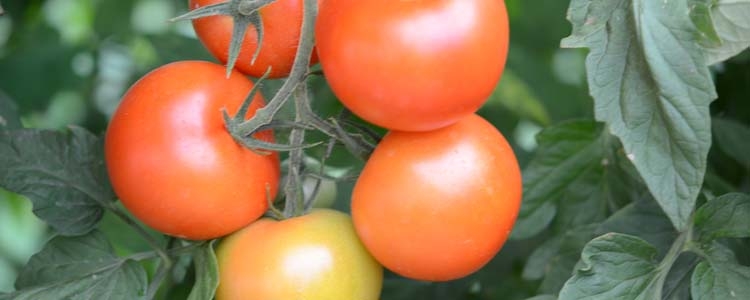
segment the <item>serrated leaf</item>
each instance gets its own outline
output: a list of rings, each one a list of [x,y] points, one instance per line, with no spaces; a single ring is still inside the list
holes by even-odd
[[[611,137],[602,130],[602,126],[592,121],[571,121],[545,129],[537,137],[539,146],[536,154],[523,171],[524,195],[522,206],[513,234],[513,238],[527,238],[540,232],[557,216],[556,226],[564,230],[603,220],[612,204],[622,202],[614,198],[626,198],[630,196],[612,184],[619,184],[610,180],[612,176],[623,176],[616,169],[620,168],[610,151],[613,146]]]
[[[694,300],[735,299],[747,299],[750,292],[750,267],[743,266],[738,264],[732,252],[725,247],[715,243],[706,253],[707,260],[702,262],[697,265],[692,275],[691,294]]]
[[[640,238],[628,235],[612,233],[604,235],[594,239],[585,246],[582,253],[580,266],[570,280],[566,282],[559,295],[559,299],[592,300],[596,299],[617,300],[644,300],[661,299],[661,284],[666,275],[657,266],[656,256],[657,252],[655,248]]]
[[[62,235],[78,235],[87,233],[97,224],[104,212],[102,205],[116,199],[109,183],[104,162],[102,140],[81,128],[71,127],[67,133],[47,130],[25,129],[5,131],[0,132],[0,186],[8,190],[28,197],[34,204],[34,213]]]
[[[507,69],[503,73],[502,78],[486,103],[490,105],[497,104],[502,106],[521,117],[529,119],[541,125],[545,126],[549,124],[550,119],[545,107],[541,102],[534,94],[527,84],[513,72]]]
[[[713,133],[718,147],[725,153],[741,164],[747,169],[750,170],[750,128],[738,122],[732,120],[728,120],[717,118],[713,118],[712,123]]]
[[[193,257],[195,268],[196,278],[195,283],[189,295],[188,300],[196,300],[213,299],[219,282],[218,265],[216,257],[213,248],[215,240],[208,243],[206,243],[195,251]]]
[[[696,230],[702,242],[708,242],[717,238],[741,238],[750,237],[750,196],[745,194],[735,193],[720,196],[715,199],[708,202],[696,211],[694,219]]]
[[[144,299],[147,286],[147,275],[142,266],[135,262],[115,256],[111,247],[103,235],[97,231],[93,231],[86,235],[74,237],[65,237],[59,236],[49,241],[42,251],[34,255],[21,272],[16,282],[17,292],[10,294],[8,299],[22,300],[27,299],[39,300],[50,299],[97,299],[110,300],[121,299],[125,300]]]
[[[22,127],[20,119],[17,108],[14,102],[4,93],[0,90],[0,130],[5,129],[17,129]]]
[[[562,40],[562,47],[586,47],[590,49],[586,64],[590,91],[595,101],[595,119],[607,123],[613,134],[619,137],[628,155],[650,190],[676,228],[681,230],[686,227],[702,183],[706,165],[706,159],[711,140],[709,106],[716,94],[702,48],[695,41],[697,30],[690,19],[687,0],[664,1],[636,0],[596,1],[588,0],[572,0],[567,16],[573,25],[572,35]]]
[[[750,46],[750,0],[716,0],[711,10],[713,23],[715,29],[721,41],[721,45],[717,47],[706,48],[708,64],[714,64],[725,60],[738,54]]]

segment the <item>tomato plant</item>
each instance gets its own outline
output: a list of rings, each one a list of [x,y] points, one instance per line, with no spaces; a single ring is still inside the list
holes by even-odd
[[[390,132],[381,141],[366,164],[354,188],[352,195],[352,215],[357,233],[376,259],[389,269],[403,276],[420,280],[441,281],[456,279],[472,273],[488,262],[500,249],[509,235],[519,210],[521,197],[521,178],[518,163],[512,150],[503,136],[489,123],[477,115],[471,115],[452,125],[431,132]]]
[[[487,99],[499,80],[505,64],[509,39],[508,21],[504,1],[490,0],[409,1],[350,0],[326,0],[320,7],[315,31],[318,55],[328,83],[336,95],[347,108],[367,121],[386,128],[407,131],[419,131],[435,129],[452,123],[476,111]]]
[[[286,77],[291,70],[298,46],[303,13],[302,0],[277,0],[260,8],[258,12],[261,18],[263,30],[263,38],[260,49],[257,49],[259,44],[258,34],[257,30],[249,30],[245,32],[244,38],[235,67],[241,72],[258,78],[265,73],[270,66],[271,70],[268,77],[273,78]],[[227,63],[234,24],[231,16],[210,16],[192,20],[196,34],[203,44],[213,55],[223,63]],[[190,9],[195,9],[224,2],[226,0],[189,0]],[[257,58],[253,61],[256,50],[259,50]],[[311,64],[317,60],[314,55]]]
[[[750,299],[750,106],[747,79],[750,75],[750,3],[746,0],[595,1],[449,0],[324,0],[275,0],[231,0],[202,6],[186,1],[0,1],[0,217],[0,300],[100,299],[105,300],[215,299],[246,299],[263,292],[273,299],[491,300],[510,299],[660,299],[681,300]],[[214,47],[236,58],[237,53],[252,57],[262,49],[296,59],[283,80],[247,80],[229,57],[226,66],[192,60],[207,56],[206,47],[232,34],[232,42]],[[186,13],[171,20],[200,19],[207,26],[194,39],[191,24],[167,22],[176,10]],[[310,210],[327,204],[327,193],[339,193],[332,207],[346,211],[351,205],[352,217],[328,210]],[[276,49],[275,25],[286,27],[289,49]],[[323,68],[311,67],[317,39]],[[518,165],[523,166],[523,203],[518,210],[521,187]],[[299,5],[278,17],[270,9]],[[214,15],[230,15],[235,25],[220,22]],[[256,61],[260,73],[277,64]],[[508,53],[508,26],[512,26],[512,44]],[[264,46],[242,47],[259,39]]]
[[[372,257],[360,242],[352,226],[350,217],[340,212],[326,209],[314,210],[306,215],[281,221],[262,219],[226,238],[217,249],[220,283],[216,294],[217,300],[228,299],[252,299],[263,300],[286,299],[313,300],[346,299],[377,300],[380,294],[383,273],[382,268]]]
[[[223,67],[212,63],[196,61],[182,61],[162,66],[143,77],[128,90],[109,124],[105,144],[107,168],[115,191],[126,208],[146,224],[166,234],[189,239],[210,239],[228,234],[259,218],[268,208],[268,199],[276,194],[280,174],[278,154],[262,155],[245,148],[234,140],[225,128],[221,113],[224,108],[232,113],[236,112],[252,87],[253,83],[238,74],[228,79],[224,76]],[[262,96],[257,94],[246,116],[251,117],[263,104]],[[259,132],[256,138],[273,141],[272,132]]]

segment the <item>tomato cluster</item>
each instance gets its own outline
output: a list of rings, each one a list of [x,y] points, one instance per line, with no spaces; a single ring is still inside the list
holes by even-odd
[[[390,130],[375,148],[356,183],[351,198],[351,217],[325,208],[279,221],[262,217],[279,190],[280,167],[278,152],[250,150],[232,137],[221,116],[237,114],[254,85],[243,74],[258,77],[271,68],[270,77],[288,77],[296,55],[303,12],[302,0],[277,0],[254,11],[262,18],[264,33],[259,52],[256,31],[247,31],[235,68],[228,77],[222,65],[196,61],[175,62],[156,69],[136,82],[126,93],[109,126],[105,143],[106,161],[113,186],[123,205],[138,219],[160,232],[181,238],[203,240],[229,236],[219,245],[217,254],[221,278],[217,299],[378,299],[382,282],[382,265],[403,276],[419,280],[442,281],[463,277],[481,268],[500,250],[511,230],[521,202],[521,176],[514,153],[501,133],[475,112],[484,103],[502,74],[508,49],[508,22],[503,0],[384,1],[380,0],[321,0],[315,30],[317,53],[311,63],[319,58],[325,78],[342,104],[362,119]],[[216,58],[226,64],[235,19],[225,16],[210,16],[192,21],[199,38]],[[258,92],[244,117],[250,120],[265,101]],[[191,10],[218,4],[220,0],[189,0]],[[274,142],[273,132],[266,130],[252,134],[256,140]]]

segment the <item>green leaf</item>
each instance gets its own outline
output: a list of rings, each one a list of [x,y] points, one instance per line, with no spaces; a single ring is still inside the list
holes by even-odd
[[[657,268],[656,249],[645,241],[637,237],[613,233],[604,235],[594,239],[584,247],[581,257],[581,263],[570,280],[566,282],[559,295],[559,299],[591,300],[595,299],[618,300],[644,300],[661,299],[661,291],[663,280],[666,275],[663,271]]]
[[[538,292],[556,294],[570,277],[576,264],[579,260],[581,251],[589,240],[596,236],[612,232],[633,235],[643,239],[657,248],[657,257],[663,255],[669,249],[677,234],[669,220],[659,208],[657,203],[650,198],[646,198],[632,203],[619,210],[600,224],[593,224],[569,230],[563,235],[558,235],[548,240],[532,252],[528,259],[523,271],[524,278],[533,280],[543,278]]]
[[[711,12],[714,27],[721,41],[721,46],[715,47],[707,48],[707,64],[714,64],[725,60],[738,54],[750,46],[750,16],[750,0],[715,0]]]
[[[498,104],[506,108],[520,117],[526,118],[545,126],[550,123],[550,119],[545,107],[541,102],[534,94],[529,86],[511,70],[507,69],[503,72],[501,80],[488,100],[488,105]]]
[[[702,48],[694,41],[698,33],[690,18],[687,0],[662,1],[642,0],[620,0],[610,1],[572,0],[567,16],[573,25],[572,35],[562,40],[562,47],[588,47],[590,51],[586,63],[590,93],[594,97],[596,119],[607,123],[612,133],[619,137],[629,157],[653,194],[676,228],[681,230],[686,227],[702,183],[706,167],[706,159],[711,140],[709,106],[716,94]]]
[[[678,233],[674,229],[670,221],[652,198],[649,197],[632,203],[617,211],[598,227],[597,234],[602,234],[612,232],[636,236],[644,240],[655,247],[660,255],[664,255],[671,246]]]
[[[544,271],[545,273],[544,278],[541,283],[538,292],[552,294],[557,294],[568,279],[572,276],[574,268],[580,259],[582,249],[595,235],[596,224],[592,224],[567,231],[565,234],[560,236],[562,240],[556,253],[546,263]]]
[[[22,128],[20,118],[18,114],[18,110],[14,102],[4,93],[0,90],[0,129],[15,129]]]
[[[738,122],[731,120],[717,118],[713,118],[713,133],[718,147],[725,153],[738,162],[747,169],[750,170],[750,128]]]
[[[102,217],[103,206],[114,200],[115,196],[110,186],[104,162],[102,140],[81,128],[71,127],[68,132],[27,129],[4,131],[0,132],[0,187],[27,197],[34,203],[34,213],[62,235],[79,235],[90,231]]]
[[[195,265],[196,280],[192,290],[187,300],[194,300],[213,299],[219,282],[218,265],[214,251],[213,246],[216,240],[206,243],[194,252],[193,258]]]
[[[691,279],[693,271],[696,266],[701,260],[699,256],[689,252],[683,252],[675,262],[674,262],[664,283],[663,294],[663,300],[681,300],[690,299],[690,295]]]
[[[750,237],[750,196],[745,194],[735,193],[723,195],[708,202],[697,210],[694,219],[696,230],[702,242],[708,242],[717,238],[741,238]]]
[[[712,18],[711,9],[714,0],[688,0],[690,7],[689,15],[694,25],[698,31],[701,42],[707,47],[717,47],[721,45],[721,39],[715,29]]]
[[[16,282],[17,292],[9,295],[7,299],[21,300],[26,299],[40,300],[49,299],[106,299],[110,300],[121,299],[125,300],[144,299],[147,286],[147,276],[145,270],[137,262],[117,257],[113,254],[113,250],[102,234],[97,231],[93,231],[86,235],[74,237],[56,237],[49,242],[42,251],[34,255],[22,271]]]
[[[747,299],[750,292],[750,267],[743,266],[738,264],[733,253],[727,248],[715,242],[712,247],[706,252],[706,256],[707,260],[698,264],[693,273],[692,278],[691,293],[694,300],[735,299]]]
[[[612,179],[612,177],[628,177],[620,172],[621,166],[618,159],[612,151],[615,142],[607,132],[598,124],[592,121],[571,121],[545,129],[537,137],[539,146],[536,154],[523,171],[524,198],[517,222],[513,232],[513,238],[528,238],[542,231],[557,216],[556,226],[565,230],[600,221],[606,218],[608,207],[619,205],[615,203],[627,202],[631,195],[620,187],[625,184]]]

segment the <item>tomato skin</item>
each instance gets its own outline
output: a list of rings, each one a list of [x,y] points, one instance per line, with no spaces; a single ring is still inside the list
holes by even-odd
[[[382,286],[383,268],[372,257],[357,238],[349,216],[337,211],[326,209],[319,209],[302,216],[280,221],[264,218],[229,236],[220,244],[217,250],[220,282],[216,295],[217,300],[247,299],[260,300],[294,299],[299,300],[320,300],[343,299],[374,300],[378,299]]]
[[[264,37],[259,54],[254,64],[251,64],[252,58],[257,48],[257,33],[252,25],[247,28],[235,68],[245,74],[255,77],[261,77],[266,71],[268,67],[272,67],[269,78],[280,78],[288,76],[292,68],[298,45],[303,13],[303,0],[278,0],[260,9],[261,18],[263,23]],[[226,63],[228,59],[228,51],[232,35],[233,23],[230,16],[210,16],[192,21],[196,34],[205,47],[222,63]],[[191,9],[224,2],[228,0],[189,0],[188,4]],[[317,56],[313,55],[311,63],[317,62]]]
[[[221,111],[225,107],[230,114],[235,113],[254,84],[236,72],[227,80],[224,67],[213,63],[197,61],[183,61],[165,65],[144,76],[126,92],[109,125],[105,142],[105,156],[109,174],[114,190],[126,208],[137,218],[156,230],[172,236],[196,240],[216,238],[240,229],[261,216],[268,209],[267,188],[272,197],[276,194],[280,175],[278,154],[262,155],[254,153],[237,143],[226,130]],[[246,117],[252,116],[264,103],[261,95],[257,93]],[[255,138],[273,142],[271,131],[258,133]]]
[[[402,1],[362,0],[327,0],[321,3],[316,26],[316,44],[318,56],[327,80],[333,91],[344,105],[366,121],[389,129],[405,131],[424,131],[446,126],[476,111],[486,100],[498,82],[506,61],[509,39],[508,20],[504,0],[424,0]]]
[[[507,239],[517,216],[521,201],[521,175],[515,155],[504,137],[489,123],[477,115],[471,115],[452,125],[431,132],[389,132],[382,140],[368,160],[353,190],[351,211],[356,230],[362,241],[375,258],[387,268],[403,276],[417,280],[442,281],[457,279],[470,274],[482,267],[498,252]]]

